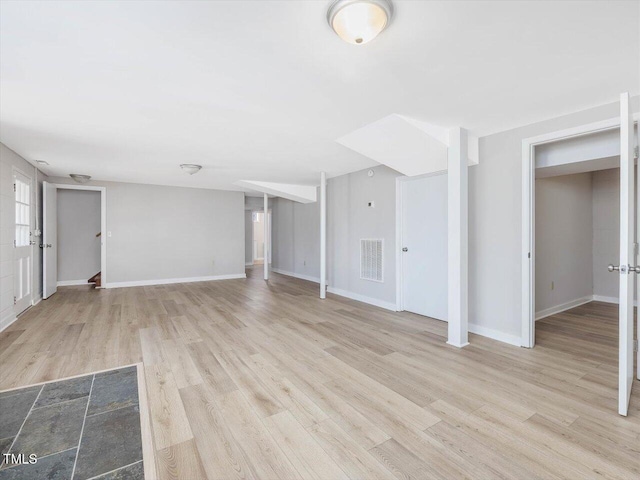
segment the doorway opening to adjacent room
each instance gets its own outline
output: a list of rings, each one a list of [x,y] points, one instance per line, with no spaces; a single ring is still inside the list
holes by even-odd
[[[638,198],[635,194],[639,181],[633,151],[637,143],[637,131],[629,111],[628,94],[621,96],[621,117],[523,140],[522,319],[522,346],[533,347],[537,341],[546,347],[559,350],[570,357],[573,348],[583,353],[587,350],[598,356],[597,360],[618,371],[618,376],[603,377],[617,397],[619,414],[626,415],[634,376],[640,377],[640,371],[634,369],[634,297],[640,283],[635,277],[639,271],[637,246],[640,235],[637,219]],[[536,320],[540,321],[540,336],[536,335]]]
[[[99,288],[104,287],[107,281],[106,248],[106,187],[57,184],[43,182],[43,299],[48,298],[56,292],[58,286],[81,285],[92,284]]]

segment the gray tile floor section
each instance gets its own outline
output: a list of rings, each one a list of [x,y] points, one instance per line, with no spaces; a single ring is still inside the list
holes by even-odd
[[[90,480],[140,480],[144,479],[136,366],[134,366],[37,386],[0,393],[0,451],[1,456],[0,480]],[[29,457],[32,453],[37,456],[37,463],[29,463]],[[4,453],[24,456],[5,459]]]

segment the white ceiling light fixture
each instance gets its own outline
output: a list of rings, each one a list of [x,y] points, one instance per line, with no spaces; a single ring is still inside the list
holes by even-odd
[[[82,184],[86,183],[91,179],[91,175],[75,174],[70,174],[69,176],[76,182],[80,184]]]
[[[202,165],[190,164],[181,164],[180,167],[182,170],[190,175],[193,175],[197,173],[202,169]]]
[[[367,43],[372,40],[386,28],[390,22],[393,12],[393,7],[390,0],[336,0],[331,5],[327,13],[328,23],[340,38],[349,43],[360,45]]]

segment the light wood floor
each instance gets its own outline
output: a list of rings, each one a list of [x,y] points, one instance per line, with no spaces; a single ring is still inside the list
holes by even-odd
[[[266,285],[260,278],[260,268],[249,279],[98,291],[69,286],[30,310],[0,336],[1,389],[144,361],[159,476],[164,479],[219,479],[470,478],[607,478],[630,479],[640,476],[640,388],[637,384],[629,418],[616,415],[616,307],[596,302],[538,322],[538,346],[530,351],[472,335],[470,346],[461,350],[445,345],[446,324],[410,314],[396,314],[330,295],[326,302],[317,299],[317,285],[277,275]]]

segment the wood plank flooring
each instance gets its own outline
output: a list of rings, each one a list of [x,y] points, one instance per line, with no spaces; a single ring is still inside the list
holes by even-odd
[[[636,383],[629,418],[616,415],[617,349],[617,307],[595,302],[537,322],[537,347],[529,351],[471,334],[471,345],[461,350],[445,345],[446,323],[406,313],[394,313],[331,295],[324,301],[317,299],[317,284],[276,275],[266,284],[258,267],[248,279],[136,288],[93,290],[83,287],[67,287],[30,310],[0,336],[0,390],[140,362],[144,364],[158,474],[161,479],[312,479],[597,478],[628,479],[640,477],[640,386]]]

